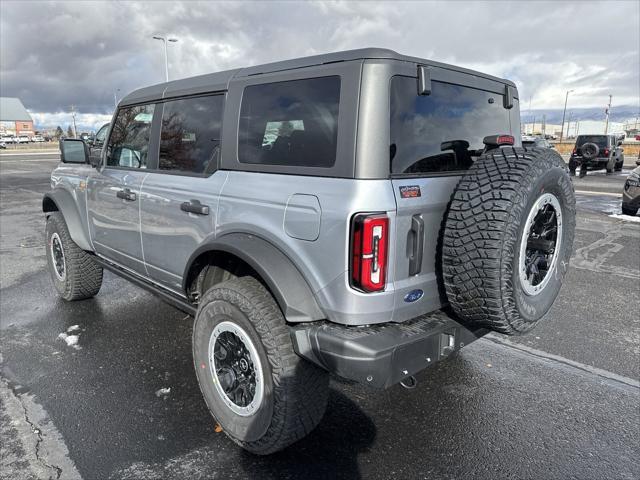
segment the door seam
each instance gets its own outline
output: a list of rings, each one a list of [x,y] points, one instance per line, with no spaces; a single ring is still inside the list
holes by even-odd
[[[145,256],[144,250],[144,246],[142,234],[142,221],[141,214],[143,198],[143,194],[142,192],[144,183],[149,174],[150,173],[146,173],[141,182],[140,187],[139,196],[140,194],[140,199],[138,203],[139,229],[139,238],[141,249],[142,257],[142,261],[147,277],[149,277],[149,273]]]

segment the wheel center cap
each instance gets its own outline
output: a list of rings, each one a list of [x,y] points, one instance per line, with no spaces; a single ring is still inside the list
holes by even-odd
[[[240,361],[240,367],[243,372],[245,372],[248,370],[249,366],[247,361],[245,358],[241,358]]]

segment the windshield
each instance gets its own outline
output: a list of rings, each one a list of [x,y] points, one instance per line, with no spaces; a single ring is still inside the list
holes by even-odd
[[[503,108],[503,95],[464,86],[433,81],[431,94],[427,96],[416,95],[416,78],[396,76],[391,81],[391,101],[390,150],[392,174],[409,174],[463,170],[469,168],[474,159],[484,149],[483,138],[490,135],[512,134],[510,115],[511,110],[517,112],[517,103],[514,98],[514,107],[510,110]]]
[[[576,146],[579,147],[586,143],[593,143],[601,147],[607,147],[607,136],[603,135],[586,135],[584,136],[579,136],[576,141]]]

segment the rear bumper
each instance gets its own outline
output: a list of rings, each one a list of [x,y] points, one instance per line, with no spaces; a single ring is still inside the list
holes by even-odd
[[[590,159],[584,159],[583,157],[574,156],[570,157],[570,162],[574,162],[578,166],[583,164],[587,166],[597,166],[606,164],[610,159],[607,157],[597,157]]]
[[[473,331],[466,328],[442,311],[437,311],[400,324],[389,323],[367,327],[350,327],[327,322],[318,322],[292,327],[291,333],[295,350],[300,356],[341,377],[378,388],[387,388],[445,358],[455,351],[483,336],[488,330],[481,329]]]

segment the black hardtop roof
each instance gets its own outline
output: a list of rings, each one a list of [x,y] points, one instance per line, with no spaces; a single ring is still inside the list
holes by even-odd
[[[376,48],[364,48],[298,58],[243,68],[202,75],[158,84],[136,90],[121,99],[120,105],[139,103],[177,96],[227,90],[229,83],[232,79],[301,68],[325,64],[368,59],[387,59],[427,65],[468,74],[504,83],[515,87],[514,83],[510,81],[479,72],[451,65],[420,58],[402,55],[390,49]]]

